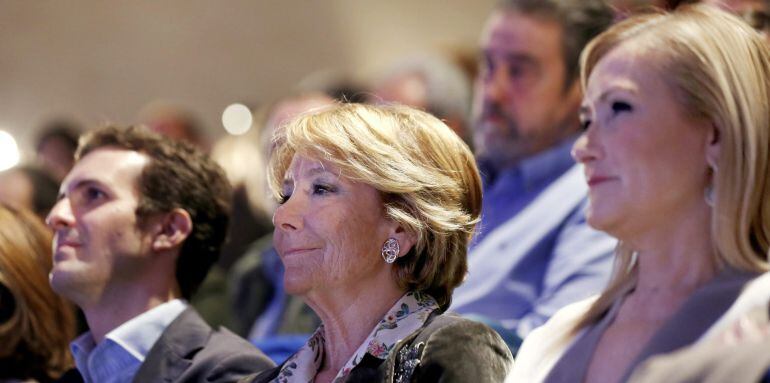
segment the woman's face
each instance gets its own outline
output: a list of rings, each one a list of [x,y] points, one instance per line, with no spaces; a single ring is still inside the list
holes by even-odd
[[[288,293],[299,295],[307,295],[315,290],[332,291],[338,288],[349,289],[390,272],[390,266],[384,262],[380,254],[382,246],[395,226],[394,221],[387,219],[380,194],[374,187],[346,179],[339,169],[327,162],[316,160],[296,154],[284,178],[282,194],[284,199],[274,214],[274,245],[285,266],[284,284]]]
[[[627,43],[613,50],[599,61],[589,78],[581,110],[581,117],[586,130],[574,145],[573,157],[585,166],[585,174],[589,187],[588,224],[626,241],[646,231],[664,229],[669,222],[676,222],[704,204],[704,190],[707,184],[706,148],[713,128],[709,122],[692,118],[686,112],[664,77],[654,71],[651,53],[634,50],[634,45]]]

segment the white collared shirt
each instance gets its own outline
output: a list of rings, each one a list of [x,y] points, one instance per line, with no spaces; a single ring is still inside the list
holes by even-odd
[[[77,368],[86,383],[128,383],[132,381],[134,376],[152,347],[172,321],[178,317],[189,305],[182,300],[176,299],[162,304],[131,319],[106,334],[105,339],[97,345],[89,331],[85,333],[72,342],[70,346]]]

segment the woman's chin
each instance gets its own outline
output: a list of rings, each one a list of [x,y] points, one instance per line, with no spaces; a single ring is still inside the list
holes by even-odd
[[[586,221],[589,226],[596,230],[611,234],[613,231],[613,229],[616,225],[617,219],[616,214],[609,214],[600,210],[592,209],[590,207],[586,213]]]

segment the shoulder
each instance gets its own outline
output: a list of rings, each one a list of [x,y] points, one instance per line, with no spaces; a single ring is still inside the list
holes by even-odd
[[[735,281],[727,281],[741,284],[740,293],[724,314],[719,318],[698,341],[705,341],[716,337],[749,311],[758,306],[767,306],[770,302],[770,272],[766,272],[753,278],[746,282],[740,276],[735,278]]]
[[[541,381],[547,374],[563,353],[576,337],[576,334],[572,334],[572,330],[581,317],[585,314],[598,297],[594,296],[568,305],[558,311],[542,326],[531,332],[525,339],[517,355],[517,360],[509,377],[508,381],[517,382],[528,382]]]
[[[211,336],[203,349],[193,359],[193,363],[208,364],[212,365],[212,376],[221,373],[231,376],[243,375],[256,372],[263,371],[274,366],[274,363],[264,354],[247,341],[241,338],[225,328],[221,328],[212,332]]]
[[[168,327],[157,344],[153,348],[145,361],[148,365],[146,372],[152,374],[161,365],[166,363],[157,359],[162,359],[172,364],[178,361],[190,365],[176,381],[231,382],[249,374],[259,372],[274,366],[272,362],[260,351],[248,342],[226,329],[213,330],[197,313],[194,309],[188,309]]]
[[[629,381],[636,383],[658,382],[662,381],[673,382],[759,382],[770,367],[770,357],[766,351],[770,348],[770,337],[759,338],[729,346],[718,342],[696,345],[672,353],[652,357],[635,369]]]
[[[422,355],[414,380],[421,381],[464,382],[468,381],[485,382],[500,382],[508,371],[513,361],[511,354],[507,346],[495,331],[483,324],[463,318],[453,313],[445,313],[436,316],[427,322],[419,334],[410,344],[409,348],[421,348]]]

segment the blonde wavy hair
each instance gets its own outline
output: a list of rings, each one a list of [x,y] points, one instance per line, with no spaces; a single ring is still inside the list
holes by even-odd
[[[340,169],[345,178],[370,185],[382,193],[386,215],[399,223],[416,237],[416,243],[410,253],[394,262],[395,278],[399,286],[408,291],[423,291],[434,297],[443,309],[449,306],[452,292],[463,280],[467,271],[467,246],[479,217],[481,206],[481,183],[472,153],[465,143],[441,121],[427,113],[403,106],[375,106],[359,104],[341,104],[319,112],[298,117],[276,131],[274,152],[270,160],[268,179],[273,192],[278,199],[285,173],[295,153],[332,163]]]
[[[0,328],[0,378],[31,379],[42,382],[55,380],[72,365],[68,344],[74,338],[75,326],[73,308],[53,292],[49,285],[48,274],[52,268],[51,243],[51,233],[38,217],[29,212],[0,204],[0,285],[4,285],[12,300],[0,302],[4,312]]]
[[[617,24],[598,36],[586,47],[581,57],[581,80],[584,90],[591,74],[600,60],[619,45],[633,44],[649,53],[651,65],[671,86],[685,110],[694,116],[710,120],[719,131],[720,153],[713,181],[715,199],[711,219],[711,238],[717,265],[752,272],[768,271],[768,247],[770,243],[770,175],[770,50],[761,36],[739,18],[711,6],[701,4],[683,7],[672,13],[640,15]],[[616,252],[616,265],[610,284],[579,323],[577,329],[595,322],[612,304],[635,285],[638,273],[633,252],[626,244],[620,243]]]

